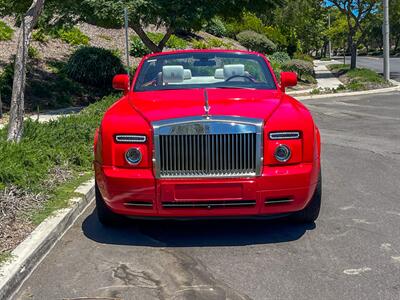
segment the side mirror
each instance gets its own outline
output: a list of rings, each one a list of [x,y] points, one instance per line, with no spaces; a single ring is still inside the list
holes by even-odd
[[[115,75],[113,79],[112,84],[113,89],[117,90],[121,90],[125,92],[123,93],[128,93],[129,89],[129,83],[130,79],[128,75],[126,74],[117,74],[119,75]]]
[[[293,72],[282,72],[280,73],[281,83],[281,88],[282,92],[285,92],[285,90],[287,87],[296,86],[297,84],[297,74]]]

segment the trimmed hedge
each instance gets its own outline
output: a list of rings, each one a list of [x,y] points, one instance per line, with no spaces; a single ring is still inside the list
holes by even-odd
[[[236,37],[240,44],[248,49],[262,53],[266,53],[269,54],[273,53],[276,49],[276,45],[266,37],[266,36],[250,30],[246,30],[239,33]]]
[[[75,51],[75,52],[70,58],[66,66],[66,74],[72,79],[78,82],[100,88],[106,89],[110,89],[112,85],[112,79],[117,74],[125,72],[121,59],[115,55],[112,51],[101,48],[93,47],[82,47]]]
[[[268,55],[269,60],[275,62],[279,64],[282,64],[287,62],[290,61],[291,58],[290,57],[286,52],[276,52],[269,56]]]
[[[310,79],[315,77],[314,76],[314,67],[312,63],[307,61],[297,59],[293,59],[282,64],[282,70],[285,71],[296,72],[300,80],[305,81],[314,81]]]

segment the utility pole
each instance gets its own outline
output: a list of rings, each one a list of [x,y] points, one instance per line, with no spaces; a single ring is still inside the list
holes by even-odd
[[[384,59],[384,76],[385,80],[389,80],[390,78],[390,42],[389,21],[389,0],[383,0],[383,17],[384,15],[383,24],[383,37]]]
[[[129,43],[128,30],[129,26],[128,21],[128,11],[126,7],[124,10],[125,32],[125,52],[126,56],[127,70],[128,76],[130,76],[130,67],[129,50]]]
[[[331,40],[329,37],[328,46],[328,58],[331,59],[332,52],[331,45]],[[328,13],[328,29],[330,29],[331,25],[331,20],[330,13]]]

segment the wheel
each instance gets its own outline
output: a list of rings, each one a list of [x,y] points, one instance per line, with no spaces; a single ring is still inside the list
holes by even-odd
[[[322,183],[321,172],[320,172],[317,185],[311,200],[310,201],[306,207],[302,210],[293,214],[292,219],[297,222],[304,223],[312,223],[318,218],[320,210],[321,205],[322,191]]]
[[[99,220],[102,225],[109,226],[116,225],[118,220],[118,215],[111,211],[106,205],[97,185],[97,183],[95,183],[95,195],[96,205],[97,215]]]

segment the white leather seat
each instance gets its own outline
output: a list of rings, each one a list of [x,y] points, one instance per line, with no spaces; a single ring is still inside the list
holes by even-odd
[[[192,73],[190,69],[184,69],[184,80],[190,80],[192,77]]]
[[[225,80],[233,76],[244,76],[245,74],[245,69],[243,64],[227,64],[229,65],[224,65],[223,72],[224,78]]]
[[[224,79],[224,69],[222,68],[218,68],[220,69],[216,69],[215,72],[214,78],[217,79]]]
[[[179,83],[183,82],[184,78],[184,70],[183,66],[179,65],[171,65],[167,66],[163,66],[162,71],[163,84],[174,83]]]

